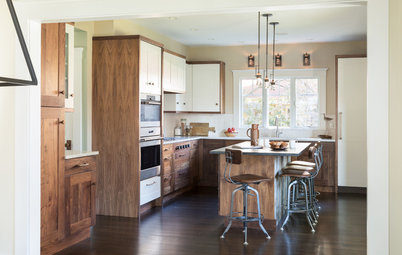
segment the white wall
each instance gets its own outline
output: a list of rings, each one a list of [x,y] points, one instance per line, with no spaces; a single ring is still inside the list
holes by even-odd
[[[0,210],[0,254],[13,254],[14,250],[14,203],[15,199],[14,194],[14,184],[15,172],[13,171],[15,163],[14,160],[15,138],[15,111],[14,107],[15,101],[15,88],[0,88],[0,163],[0,199],[2,210]],[[1,58],[0,65],[0,76],[10,75],[9,77],[15,74],[15,59],[14,55],[15,51],[15,39],[13,36],[13,27],[5,0],[0,2],[0,30],[3,36],[8,37],[10,40],[0,40],[0,54]]]
[[[368,202],[367,208],[368,212],[367,240],[368,252],[369,255],[389,254],[389,156],[389,134],[388,136],[389,124],[388,110],[389,94],[389,51],[388,11],[388,0],[369,0],[368,7],[368,62],[367,115],[367,142],[368,188],[367,192]]]

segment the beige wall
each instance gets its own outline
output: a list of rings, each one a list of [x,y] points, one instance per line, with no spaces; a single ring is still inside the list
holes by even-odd
[[[402,102],[401,98],[402,92],[402,88],[401,84],[402,80],[402,35],[400,31],[402,26],[402,17],[400,14],[402,11],[402,2],[399,0],[390,0],[390,32],[389,54],[390,58],[389,65],[390,69],[389,100],[389,202],[389,219],[390,255],[402,254],[402,248],[401,244],[402,234],[402,215],[401,184],[402,174],[400,160],[401,154],[402,134],[401,130],[402,122]]]
[[[96,36],[119,35],[141,35],[164,44],[165,48],[176,52],[185,55],[187,54],[187,48],[185,45],[178,42],[173,39],[160,34],[149,29],[136,24],[129,20],[115,20],[113,21],[104,21],[94,22],[95,29],[94,34]]]
[[[302,64],[302,55],[305,51],[311,54],[311,66],[309,68],[328,68],[327,77],[327,97],[326,101],[327,107],[327,114],[335,114],[335,55],[358,54],[366,54],[366,41],[357,41],[355,42],[322,43],[288,44],[278,45],[277,50],[282,56],[282,69],[291,69],[306,68]],[[247,64],[247,56],[250,54],[257,55],[256,45],[250,45],[248,46],[235,46],[213,47],[189,47],[188,56],[188,60],[220,60],[226,62],[226,113],[233,113],[233,83],[232,70],[241,70],[248,69]],[[261,66],[264,62],[266,57],[262,57]],[[272,64],[272,59],[270,59],[269,66]]]

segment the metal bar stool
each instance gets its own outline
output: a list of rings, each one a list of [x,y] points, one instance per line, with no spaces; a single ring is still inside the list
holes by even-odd
[[[224,178],[227,182],[232,184],[239,185],[231,194],[231,199],[230,214],[228,218],[229,222],[226,228],[221,237],[223,239],[230,228],[233,220],[237,220],[243,222],[244,232],[244,246],[248,245],[247,238],[247,226],[248,222],[258,222],[261,229],[266,236],[267,240],[271,238],[267,232],[262,224],[263,220],[263,216],[261,215],[260,206],[259,194],[257,190],[248,185],[254,184],[258,185],[262,182],[266,182],[271,181],[271,179],[251,174],[242,174],[234,176],[231,176],[232,164],[240,165],[242,162],[242,151],[236,150],[226,149],[225,153],[226,163],[224,174]],[[243,191],[243,212],[233,212],[233,205],[235,194],[239,191]],[[256,197],[257,201],[257,213],[253,212],[248,212],[248,195]],[[257,214],[257,217],[249,217],[248,214]],[[241,214],[241,216],[234,217],[233,214]],[[255,194],[250,193],[250,191],[254,192]]]
[[[314,178],[317,176],[322,165],[322,147],[320,144],[316,144],[310,148],[310,157],[314,157],[315,163],[302,161],[294,161],[289,163],[286,167],[282,169],[281,176],[284,177],[289,177],[291,181],[288,187],[286,211],[286,217],[281,229],[282,231],[288,220],[291,213],[305,213],[312,232],[315,232],[314,226],[318,223],[318,213],[316,199],[316,194],[314,190]]]
[[[318,219],[319,216],[318,211],[320,208],[317,197],[320,193],[315,191],[314,179],[317,177],[323,164],[323,147],[321,143],[317,142],[314,146],[310,147],[309,153],[309,157],[314,159],[314,164],[313,162],[303,161],[293,161],[288,163],[288,166],[295,165],[311,167],[315,167],[315,171],[311,176],[309,182],[309,190],[311,194],[312,198],[311,203],[312,201],[315,211],[316,211],[315,215]],[[318,221],[315,222],[318,223]]]

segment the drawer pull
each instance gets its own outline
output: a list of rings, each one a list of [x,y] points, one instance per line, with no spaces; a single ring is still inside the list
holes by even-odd
[[[156,181],[153,182],[149,184],[146,184],[146,186],[151,186],[157,183],[156,182]]]
[[[84,167],[89,166],[89,163],[84,163],[76,165],[76,167]]]
[[[165,147],[164,151],[168,151],[170,149],[166,148]]]
[[[168,158],[164,158],[165,161],[171,160]]]
[[[92,181],[91,186],[96,186],[96,184],[97,183],[93,182]]]

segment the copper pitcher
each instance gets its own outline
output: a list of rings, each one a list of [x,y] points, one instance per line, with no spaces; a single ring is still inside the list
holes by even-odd
[[[251,146],[258,146],[259,142],[259,130],[258,128],[259,124],[252,124],[252,127],[248,129],[246,133],[248,137],[252,138],[251,139]]]

